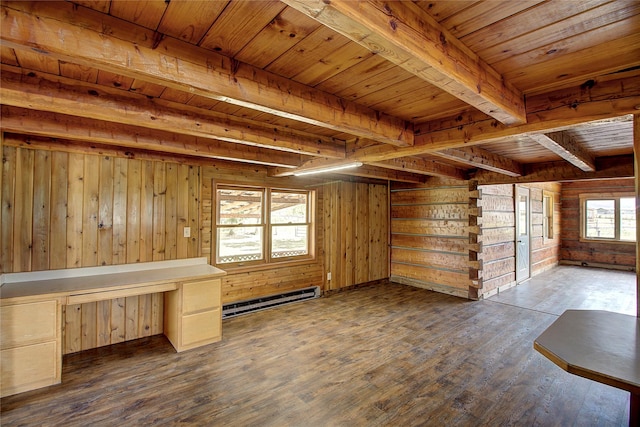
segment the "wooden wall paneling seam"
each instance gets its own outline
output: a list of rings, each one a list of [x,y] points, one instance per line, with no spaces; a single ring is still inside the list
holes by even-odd
[[[80,350],[85,350],[97,347],[97,306],[96,302],[87,303],[81,304],[81,324],[80,328],[81,332],[81,337],[80,341],[81,345]]]
[[[99,216],[99,183],[100,175],[99,171],[100,163],[100,158],[96,156],[83,156],[84,163],[83,184],[83,189],[82,236],[82,246],[81,250],[83,267],[98,265],[98,234],[99,226],[98,222]]]
[[[31,255],[32,235],[32,223],[33,205],[34,155],[33,150],[19,150],[16,157],[15,200],[15,206],[13,222],[14,234],[13,248],[14,252],[13,267],[14,271],[27,271],[31,269],[32,253]]]
[[[49,269],[49,258],[50,250],[49,245],[50,213],[51,181],[51,153],[40,151],[35,151],[34,178],[33,225],[32,237],[32,270],[45,270]]]
[[[99,170],[92,173],[99,173],[99,192],[98,197],[99,201],[98,218],[98,242],[97,265],[111,265],[113,262],[113,211],[114,189],[114,158],[107,156],[100,156]]]
[[[141,204],[142,170],[142,160],[132,159],[127,161],[126,210],[126,263],[133,263],[140,262]]]
[[[13,261],[14,255],[13,249],[14,231],[13,223],[15,207],[15,181],[16,177],[15,168],[18,149],[5,146],[3,141],[2,154],[2,175],[1,202],[2,204],[0,214],[0,239],[2,239],[0,245],[0,270],[4,273],[14,271]],[[4,142],[4,133],[2,133],[2,139]]]
[[[68,208],[68,165],[69,157],[67,153],[57,152],[51,152],[52,161],[51,198],[50,245],[50,269],[61,269],[67,267],[67,249],[66,220]]]
[[[151,161],[145,161],[142,163],[141,174],[140,209],[140,228],[139,258],[141,262],[148,262],[153,261],[153,246],[154,200],[154,168],[155,162]]]
[[[126,264],[127,237],[126,234],[127,202],[128,172],[127,159],[118,158],[114,158],[114,170],[113,174],[114,178],[113,201],[113,222],[112,226],[113,232],[112,244],[113,242],[112,259],[114,264]]]
[[[166,194],[165,198],[166,208],[165,240],[165,259],[176,259],[177,255],[177,207],[178,165],[169,163],[166,166]]]
[[[125,311],[125,327],[124,331],[126,340],[130,340],[138,338],[139,306],[138,302],[139,298],[138,296],[131,296],[124,298],[125,302],[124,313]]]
[[[65,308],[63,323],[64,323],[63,334],[63,354],[66,354],[83,350],[81,346],[82,328],[82,308],[81,304],[77,304],[73,305],[66,305]]]
[[[201,231],[200,213],[202,196],[202,189],[200,183],[200,167],[196,166],[190,166],[188,176],[188,189],[189,195],[188,199],[189,203],[187,224],[191,229],[191,236],[187,243],[187,255],[189,258],[202,256],[198,244]]]
[[[165,201],[167,188],[166,185],[166,177],[165,164],[157,161],[154,165],[154,205],[153,228],[153,261],[161,260],[165,260],[165,228],[166,224],[165,220],[166,210]]]
[[[116,343],[123,342],[127,339],[126,334],[126,314],[125,305],[126,303],[125,298],[119,298],[111,301],[110,323],[111,337],[110,343]]]
[[[83,202],[84,188],[83,184],[84,174],[84,156],[80,154],[70,153],[69,158],[67,196],[67,222],[66,226],[67,254],[67,259],[66,268],[74,268],[82,266],[82,246]]]
[[[191,239],[183,237],[185,227],[189,226],[188,220],[189,214],[189,198],[190,194],[189,189],[189,166],[185,165],[177,165],[177,192],[176,196],[177,200],[176,221],[176,254],[177,258],[186,258],[188,251],[188,241]],[[197,232],[194,228],[193,233]]]
[[[111,344],[111,310],[112,300],[106,300],[104,301],[100,301],[96,303],[96,335],[97,333],[96,342],[96,347],[99,347]]]

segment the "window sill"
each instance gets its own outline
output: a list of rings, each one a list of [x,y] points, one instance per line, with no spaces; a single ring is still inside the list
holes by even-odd
[[[609,239],[595,239],[580,237],[579,241],[583,243],[610,244],[627,245],[631,245],[635,246],[637,242],[633,241],[625,241]]]
[[[260,271],[267,270],[272,270],[310,264],[314,264],[318,262],[317,258],[309,258],[287,261],[258,264],[243,266],[231,266],[223,264],[212,264],[216,267],[225,271],[229,274],[235,274],[239,273]]]

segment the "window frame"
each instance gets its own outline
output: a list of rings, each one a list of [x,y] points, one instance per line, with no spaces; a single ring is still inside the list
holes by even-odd
[[[315,235],[316,231],[315,212],[315,190],[296,188],[287,188],[245,184],[239,184],[213,181],[212,218],[212,264],[228,270],[250,267],[266,267],[289,263],[302,261],[306,262],[315,260]],[[237,227],[242,225],[220,224],[220,203],[218,192],[222,189],[253,191],[259,191],[262,195],[261,217],[262,221],[258,224],[247,224],[243,226],[253,226],[262,228],[262,238],[261,242],[262,258],[257,260],[247,260],[232,262],[221,262],[219,254],[219,230],[230,227]],[[274,226],[307,226],[307,254],[277,257],[272,257],[272,247],[273,243],[272,234]],[[306,204],[306,223],[272,223],[271,215],[272,195],[274,193],[283,193],[305,194],[307,199]]]
[[[635,199],[635,193],[631,192],[622,192],[618,193],[584,193],[579,195],[580,205],[580,242],[591,242],[636,245],[636,237],[632,240],[621,240],[621,220],[620,199],[627,198],[631,198]],[[587,226],[587,213],[586,206],[587,202],[595,200],[614,200],[614,238],[604,237],[588,237],[586,228]]]
[[[542,205],[543,213],[543,240],[546,242],[554,239],[554,231],[555,212],[554,193],[543,191],[543,201]]]

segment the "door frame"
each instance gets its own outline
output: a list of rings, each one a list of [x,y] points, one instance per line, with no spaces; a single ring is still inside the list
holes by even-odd
[[[531,278],[531,207],[531,193],[529,187],[515,185],[515,196],[514,198],[515,206],[515,268],[516,284],[519,284]],[[520,263],[519,248],[521,228],[519,210],[519,200],[521,192],[526,195],[527,199],[526,214],[526,222],[527,232],[526,236],[527,242],[527,267],[526,276],[521,273],[519,267]]]

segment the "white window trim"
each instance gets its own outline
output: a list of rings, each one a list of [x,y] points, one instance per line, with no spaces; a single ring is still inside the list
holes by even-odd
[[[620,198],[636,197],[636,194],[632,192],[621,192],[617,193],[583,193],[579,195],[580,207],[579,205],[580,225],[580,242],[591,242],[630,245],[636,245],[636,240],[620,240]],[[586,202],[589,200],[615,200],[615,238],[602,238],[586,237]]]
[[[554,193],[543,190],[543,240],[545,243],[554,239],[555,237],[555,231],[554,227],[555,217],[555,195]],[[545,200],[549,200],[549,202],[545,204]]]

